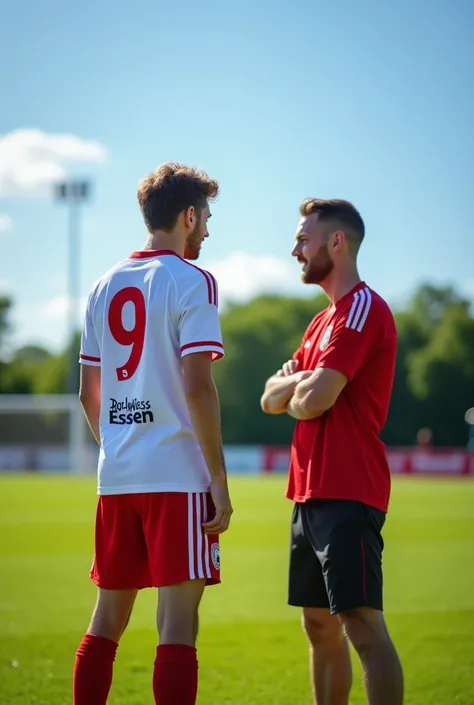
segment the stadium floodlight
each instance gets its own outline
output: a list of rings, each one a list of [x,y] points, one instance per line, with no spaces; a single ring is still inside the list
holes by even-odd
[[[465,420],[469,427],[468,448],[469,452],[474,452],[474,407],[471,407],[466,411],[465,416]]]
[[[74,337],[80,329],[79,312],[80,276],[80,206],[89,199],[91,183],[87,180],[67,180],[55,184],[55,195],[57,201],[66,203],[69,207],[68,244],[68,292],[67,325],[68,334],[67,338],[70,351],[68,362],[67,390],[69,394],[77,394],[77,372],[78,366],[77,353],[73,344]]]

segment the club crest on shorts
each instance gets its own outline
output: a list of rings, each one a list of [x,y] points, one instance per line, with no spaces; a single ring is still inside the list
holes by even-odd
[[[321,351],[325,350],[329,344],[330,340],[334,327],[333,325],[329,325],[326,329],[323,337],[319,346]]]
[[[218,543],[213,543],[211,546],[211,557],[213,565],[216,570],[220,570],[220,548]]]

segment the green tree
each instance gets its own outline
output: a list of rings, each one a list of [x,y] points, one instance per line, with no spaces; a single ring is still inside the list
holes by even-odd
[[[32,394],[37,392],[37,385],[42,376],[42,368],[52,357],[48,351],[41,347],[32,345],[23,347],[17,350],[12,358],[8,363],[4,363],[0,389],[1,393],[12,394]]]
[[[381,435],[382,439],[389,445],[409,445],[413,444],[418,430],[423,424],[421,404],[414,395],[408,382],[409,364],[410,356],[416,351],[424,348],[429,340],[429,330],[420,326],[417,314],[412,311],[406,310],[395,314],[398,338],[398,344],[395,376],[390,408],[386,426]]]
[[[68,375],[68,371],[71,358],[70,353],[70,347],[59,354],[44,359],[39,369],[39,373],[36,378],[34,386],[34,393],[43,394],[63,394],[67,392]],[[79,383],[79,362],[80,340],[80,334],[76,334],[72,343],[76,368],[75,372],[76,376],[76,389],[78,389]]]
[[[30,363],[41,363],[51,357],[51,353],[43,347],[36,345],[32,344],[30,345],[26,345],[18,349],[15,353],[15,359],[18,361]]]
[[[408,362],[408,382],[415,398],[421,403],[423,424],[432,428],[435,443],[441,445],[465,445],[467,434],[464,419],[465,410],[474,405],[474,320],[463,305],[455,304],[445,310],[427,345],[412,353]]]
[[[430,333],[443,318],[446,311],[455,308],[460,308],[469,314],[470,303],[458,294],[453,287],[441,287],[426,283],[421,285],[415,293],[409,306],[408,311],[413,314],[421,329],[426,332]]]

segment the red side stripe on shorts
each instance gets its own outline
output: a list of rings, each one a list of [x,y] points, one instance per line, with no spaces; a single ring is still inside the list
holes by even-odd
[[[365,549],[363,539],[361,539],[361,546],[362,568],[363,591],[363,593],[365,602],[367,602],[367,585],[366,566]]]

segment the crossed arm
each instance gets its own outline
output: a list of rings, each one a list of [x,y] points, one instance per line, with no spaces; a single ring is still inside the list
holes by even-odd
[[[313,371],[299,371],[297,360],[290,360],[274,375],[267,382],[261,400],[261,407],[264,412],[270,414],[277,414],[286,413],[298,420],[308,420],[322,415],[333,406],[348,381],[346,376],[335,370],[328,368],[317,368]]]

